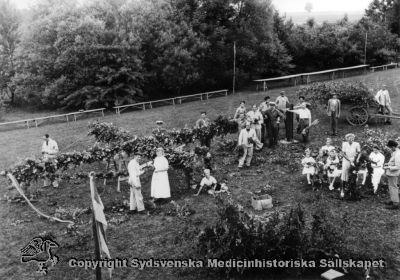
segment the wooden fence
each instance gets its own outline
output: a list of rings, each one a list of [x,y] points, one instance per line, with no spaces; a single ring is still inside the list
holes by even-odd
[[[4,126],[12,124],[21,124],[19,123],[26,125],[27,128],[30,128],[32,126],[38,127],[41,123],[39,122],[58,118],[61,119],[65,119],[68,123],[70,120],[70,116],[71,118],[71,122],[72,120],[76,122],[78,114],[79,115],[81,115],[91,113],[100,112],[104,118],[104,112],[105,108],[99,108],[97,109],[83,111],[79,111],[70,113],[54,115],[29,119],[13,121],[0,123],[0,126]]]
[[[119,114],[126,109],[130,108],[144,110],[151,109],[155,106],[182,104],[182,102],[186,101],[201,100],[206,100],[212,97],[219,96],[227,96],[229,90],[225,89],[221,90],[201,93],[176,97],[172,98],[157,100],[131,104],[112,107],[115,109],[117,115],[121,115]]]
[[[355,75],[366,74],[368,65],[359,65],[351,67],[332,69],[322,71],[297,74],[271,78],[254,80],[257,84],[257,90],[259,90],[259,86],[261,83],[263,91],[267,91],[268,85],[276,83],[274,87],[285,86],[295,86],[301,84],[307,84],[318,81],[333,80],[339,78],[343,78]],[[131,104],[112,107],[119,116],[121,112],[129,108],[142,110],[151,109],[160,106],[181,104],[185,102],[197,100],[208,100],[209,98],[228,95],[228,89],[222,89],[224,90],[213,91],[164,99]],[[104,118],[104,107],[96,109],[42,117],[0,123],[0,126],[4,126],[12,124],[24,124],[28,128],[35,126],[38,127],[43,121],[58,118],[65,119],[68,123],[72,117],[75,122],[78,115],[96,112],[100,112]],[[390,69],[398,68],[400,65],[399,63],[391,63],[385,65],[370,67],[370,72],[374,72],[380,70],[384,71]]]
[[[301,84],[308,84],[314,82],[320,81],[333,80],[339,78],[343,78],[354,75],[365,74],[367,70],[368,65],[359,65],[357,66],[325,70],[316,72],[303,73],[272,78],[254,80],[257,84],[256,90],[259,91],[259,87],[260,83],[264,92],[268,89],[268,83],[272,87],[291,86],[295,86]]]

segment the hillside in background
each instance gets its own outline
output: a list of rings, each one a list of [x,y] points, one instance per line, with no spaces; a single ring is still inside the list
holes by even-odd
[[[314,18],[317,23],[321,23],[325,21],[332,23],[337,21],[341,19],[347,14],[349,21],[353,22],[358,20],[362,18],[364,12],[349,12],[347,13],[342,11],[334,12],[313,12],[309,13],[305,11],[306,12],[289,12],[285,13],[287,19],[291,18],[294,23],[297,24],[302,24],[306,22],[309,18]]]

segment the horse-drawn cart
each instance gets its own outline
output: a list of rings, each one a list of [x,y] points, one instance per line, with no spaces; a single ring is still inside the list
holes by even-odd
[[[393,119],[400,119],[400,112],[392,112],[392,116],[383,113],[383,109],[381,107],[378,103],[369,104],[356,106],[350,108],[347,114],[346,118],[349,124],[353,126],[361,126],[367,124],[369,120],[376,119],[381,119],[383,120],[388,118]]]

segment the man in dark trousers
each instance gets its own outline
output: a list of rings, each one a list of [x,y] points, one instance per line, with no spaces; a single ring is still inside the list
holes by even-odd
[[[261,113],[263,116],[264,120],[262,126],[262,139],[260,139],[263,144],[267,143],[268,133],[267,134],[268,128],[268,124],[269,122],[266,113],[270,107],[269,102],[270,104],[270,98],[271,97],[267,96],[263,99],[265,100],[260,104],[259,108]]]
[[[293,139],[293,131],[294,117],[293,112],[287,111],[286,112],[285,124],[286,136],[286,140],[287,142],[291,142]],[[293,110],[293,104],[288,104],[289,110]]]
[[[340,101],[337,96],[337,94],[333,94],[331,99],[328,100],[327,111],[328,116],[331,118],[331,122],[332,136],[337,136],[337,129],[338,119],[340,116],[341,109],[341,105]]]
[[[284,114],[277,109],[276,106],[275,102],[269,102],[270,108],[266,111],[266,115],[268,119],[268,126],[267,124],[268,129],[269,145],[270,149],[272,147],[278,143],[279,127],[280,123],[284,118]]]

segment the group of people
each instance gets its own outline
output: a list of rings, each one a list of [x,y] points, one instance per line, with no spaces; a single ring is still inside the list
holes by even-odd
[[[302,160],[303,174],[306,175],[308,184],[312,184],[314,175],[322,176],[329,185],[329,189],[333,191],[336,180],[341,180],[342,184],[341,192],[343,196],[343,185],[347,183],[351,173],[356,168],[358,173],[362,178],[362,185],[365,185],[368,169],[372,170],[371,179],[374,193],[376,193],[382,176],[386,174],[389,183],[390,199],[390,207],[394,209],[399,208],[399,200],[397,183],[400,172],[400,150],[397,146],[397,142],[391,140],[387,145],[392,151],[392,155],[388,163],[384,165],[385,159],[378,146],[374,146],[372,152],[368,155],[366,149],[361,149],[360,144],[354,141],[354,134],[347,134],[340,150],[332,146],[332,139],[328,138],[325,145],[319,151],[318,155],[314,156],[308,147],[305,151],[305,156]],[[241,102],[234,115],[234,119],[237,123],[239,129],[238,146],[244,150],[237,167],[250,166],[254,149],[259,150],[266,144],[272,147],[278,143],[279,128],[283,122],[286,129],[286,140],[290,142],[293,138],[293,120],[295,114],[298,123],[297,132],[301,135],[304,142],[308,141],[309,130],[312,125],[311,118],[310,104],[300,95],[298,105],[291,105],[283,90],[274,102],[270,101],[270,96],[265,97],[260,105],[254,104],[251,110],[247,111],[245,101]],[[137,154],[133,155],[127,166],[129,177],[128,182],[130,186],[130,210],[141,213],[145,211],[141,189],[140,176],[145,172],[146,168],[154,168],[151,184],[151,194],[153,204],[159,199],[169,199],[171,195],[168,173],[169,165],[164,155],[164,149],[159,147],[154,160],[140,165],[141,156]],[[204,176],[200,183],[191,187],[198,190],[196,196],[202,192],[215,193],[228,190],[225,183],[219,184],[211,174],[210,152],[204,158],[205,163]],[[341,110],[341,102],[334,93],[327,103],[327,114],[331,119],[332,136],[337,136],[337,125]],[[46,133],[42,146],[43,161],[53,161],[59,151],[57,143]],[[377,93],[375,100],[379,103],[382,113],[392,113],[388,91],[384,88]],[[211,122],[207,117],[207,112],[201,112],[201,116],[194,127],[200,128],[209,126]],[[44,186],[58,187],[58,180],[54,178],[45,178]],[[200,145],[210,147],[211,139],[200,139]],[[161,129],[162,121],[157,121],[158,129]],[[129,156],[124,156],[122,161],[127,162]],[[385,122],[390,124],[390,119]]]
[[[303,166],[302,174],[306,176],[308,184],[312,186],[314,177],[327,182],[330,190],[334,190],[334,184],[338,179],[342,182],[340,190],[342,198],[344,195],[344,187],[348,182],[351,175],[353,174],[361,178],[361,185],[365,185],[367,176],[371,174],[371,181],[373,188],[373,192],[376,193],[383,174],[387,176],[390,198],[388,209],[399,209],[398,177],[400,176],[400,150],[396,141],[392,140],[388,141],[387,146],[392,152],[389,162],[385,164],[385,157],[377,145],[373,146],[370,152],[367,147],[361,148],[359,143],[354,141],[356,136],[351,133],[345,136],[345,140],[342,144],[341,149],[334,147],[331,138],[327,138],[326,143],[319,151],[317,155],[313,155],[310,149],[306,148],[304,157],[301,162]]]
[[[311,117],[310,104],[306,102],[303,96],[299,96],[299,103],[295,106],[289,102],[289,100],[284,91],[281,91],[275,102],[271,101],[270,97],[266,96],[260,105],[254,104],[251,109],[247,112],[246,102],[242,101],[236,110],[233,119],[237,122],[239,131],[238,146],[242,148],[243,153],[239,161],[238,167],[241,168],[245,165],[250,167],[254,149],[259,150],[266,144],[271,148],[277,145],[279,137],[279,130],[283,123],[286,130],[286,140],[290,142],[293,138],[293,125],[294,115],[297,115],[298,124],[297,129],[297,133],[301,135],[303,142],[308,142],[309,129],[312,125]]]
[[[130,161],[129,156],[116,157],[121,161],[129,160],[127,168],[129,176],[128,178],[128,182],[130,186],[130,198],[129,203],[130,211],[137,211],[139,213],[144,213],[145,207],[144,208],[143,197],[141,191],[141,185],[140,176],[145,173],[145,169],[150,167],[154,169],[151,182],[151,195],[153,203],[161,199],[167,199],[171,197],[170,187],[168,173],[169,166],[168,161],[165,157],[163,148],[157,148],[155,159],[144,164],[140,165],[141,157],[139,154],[134,154]],[[43,161],[47,162],[55,159],[59,151],[57,142],[50,138],[49,134],[45,134],[41,152],[42,150]],[[58,182],[57,178],[46,178],[44,180],[44,187],[48,187],[51,185],[56,188],[58,187]],[[118,168],[119,170],[121,167],[121,163]]]

